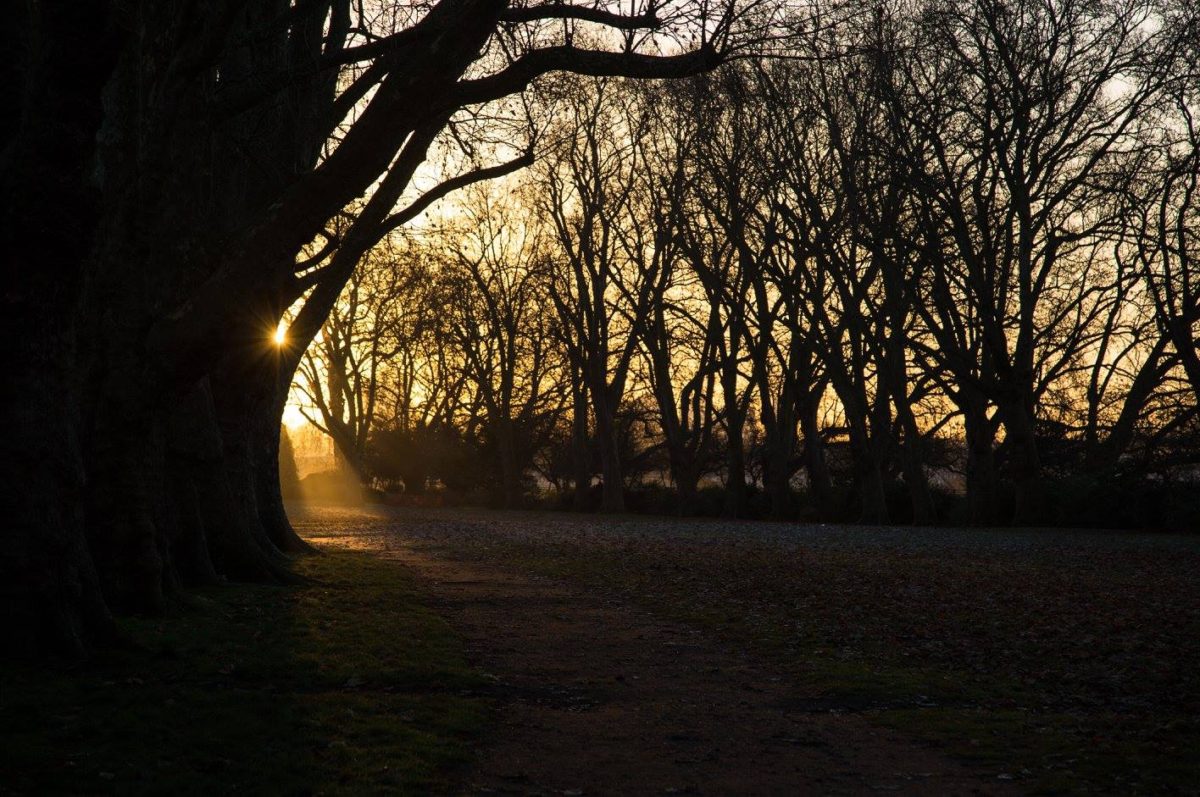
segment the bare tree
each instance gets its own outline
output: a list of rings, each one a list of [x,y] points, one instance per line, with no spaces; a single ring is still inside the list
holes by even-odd
[[[1040,397],[1089,343],[1088,331],[1102,310],[1096,288],[1111,279],[1101,247],[1114,222],[1102,198],[1113,190],[1102,177],[1115,157],[1137,145],[1136,124],[1163,84],[1157,52],[1167,37],[1147,28],[1149,8],[1135,1],[1097,5],[1032,1],[1013,4],[983,0],[931,7],[922,14],[909,57],[895,61],[893,107],[913,133],[907,147],[926,228],[928,270],[920,310],[934,343],[923,352],[955,375],[952,395],[964,413],[977,466],[984,469],[988,434],[997,420],[1004,425],[1004,454],[1017,489],[1016,520],[1034,515],[1041,467],[1037,443],[1037,409]],[[1112,89],[1117,78],[1127,81],[1122,90]]]
[[[498,503],[510,509],[522,505],[524,476],[563,409],[566,388],[562,358],[554,344],[553,318],[544,311],[549,302],[543,278],[547,230],[523,217],[521,206],[477,190],[465,204],[464,233],[451,246],[447,313],[454,342],[461,354],[469,390],[477,394],[489,447],[495,452],[495,468],[498,473]]]
[[[619,236],[623,255],[651,288],[650,309],[636,329],[645,365],[644,378],[657,408],[658,425],[672,480],[678,496],[678,511],[687,515],[697,510],[699,482],[713,455],[717,414],[715,390],[722,334],[717,309],[703,300],[695,272],[688,269],[681,238],[685,215],[697,211],[689,173],[691,155],[701,126],[669,91],[659,88],[638,91],[630,86],[626,102],[652,105],[668,111],[660,114],[658,122],[635,143],[644,167],[635,177],[638,189],[628,197],[628,209]]]
[[[638,170],[644,167],[634,141],[647,129],[646,112],[622,102],[617,81],[601,79],[568,94],[566,105],[567,123],[554,154],[541,173],[542,211],[552,223],[558,243],[551,257],[550,295],[559,317],[576,377],[576,424],[582,426],[580,397],[586,393],[594,424],[603,482],[602,508],[606,512],[624,511],[624,487],[616,421],[638,341],[636,333],[650,309],[655,276],[628,268],[621,249],[620,236]]]
[[[200,15],[184,0],[127,4],[40,3],[21,7],[14,20],[21,45],[4,50],[5,71],[21,80],[0,166],[5,206],[0,237],[12,265],[4,337],[15,342],[5,356],[16,428],[35,430],[6,439],[2,459],[15,477],[4,501],[17,540],[3,563],[13,596],[5,617],[21,647],[48,645],[75,652],[109,632],[108,605],[156,611],[179,582],[172,547],[207,553],[216,569],[266,579],[286,577],[279,549],[290,529],[266,526],[255,470],[275,465],[279,414],[296,358],[271,348],[270,333],[306,285],[312,307],[294,338],[305,341],[317,331],[362,253],[379,238],[436,139],[480,106],[519,93],[540,76],[555,71],[671,78],[710,68],[763,32],[744,6],[687,2],[645,5],[623,15],[603,5],[472,0],[389,6],[378,16],[347,0],[216,2]],[[195,503],[185,483],[172,490],[159,476],[177,454],[239,491],[224,512],[239,533],[198,539],[201,528],[224,535],[218,524],[189,524],[185,543],[158,506]],[[352,228],[297,277],[296,262],[336,215],[368,190],[374,190]],[[254,444],[189,452],[186,438],[167,445],[167,429],[209,428],[215,440],[232,430],[254,430]],[[44,242],[65,231],[73,244],[46,263]],[[577,28],[590,28],[600,46],[575,46]],[[19,475],[24,462],[46,463]],[[213,569],[197,561],[196,577]]]

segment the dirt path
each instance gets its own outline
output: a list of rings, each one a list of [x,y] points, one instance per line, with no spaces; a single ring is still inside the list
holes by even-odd
[[[323,542],[373,548],[411,568],[425,582],[431,602],[465,638],[471,661],[496,681],[499,721],[464,788],[466,793],[548,794],[869,794],[889,792],[916,794],[1003,794],[1010,786],[870,724],[866,718],[805,696],[804,692],[741,652],[725,649],[694,629],[668,624],[607,598],[482,562],[464,561],[404,537],[403,528],[392,528],[385,541],[374,535],[324,538]]]

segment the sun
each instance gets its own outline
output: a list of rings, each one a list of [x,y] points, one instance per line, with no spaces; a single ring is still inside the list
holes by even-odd
[[[285,406],[282,416],[282,422],[288,429],[293,431],[309,423],[299,407],[290,403]]]
[[[287,341],[287,324],[281,320],[273,335],[274,345],[281,346]]]

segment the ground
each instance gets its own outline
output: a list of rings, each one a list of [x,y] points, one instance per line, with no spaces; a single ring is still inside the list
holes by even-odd
[[[417,585],[402,568],[367,555],[330,551],[297,561],[297,570],[315,582],[303,587],[220,586],[200,591],[164,618],[122,618],[123,646],[71,667],[5,665],[0,671],[0,794],[150,794],[154,795],[452,793],[487,720],[487,703],[477,693],[485,681],[465,663],[460,639],[416,594]]]
[[[299,563],[319,584],[295,589],[228,588],[209,591],[174,618],[125,624],[139,650],[113,654],[77,673],[9,673],[0,707],[0,747],[6,754],[0,792],[104,791],[251,791],[558,794],[1199,793],[1200,732],[1200,537],[1046,531],[863,528],[443,509],[307,509],[293,515],[298,529],[325,553]]]
[[[502,728],[468,780],[485,789],[542,793],[657,791],[787,793],[799,786],[814,791],[1164,791],[1197,789],[1200,703],[1200,539],[1188,536],[1025,530],[892,529],[449,510],[377,510],[362,512],[314,511],[298,524],[320,546],[360,548],[400,562],[417,574],[432,605],[468,643],[471,661],[494,681]]]

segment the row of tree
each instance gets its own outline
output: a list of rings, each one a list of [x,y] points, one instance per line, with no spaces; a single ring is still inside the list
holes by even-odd
[[[965,477],[965,517],[976,524],[1052,520],[1048,486],[1070,476],[1113,495],[1117,476],[1127,485],[1195,479],[1200,455],[1200,121],[1200,29],[1192,6],[1136,0],[941,0],[873,9],[834,21],[813,17],[811,35],[791,43],[787,58],[741,60],[687,81],[653,86],[615,79],[573,80],[546,86],[528,116],[539,129],[537,164],[499,187],[474,192],[365,259],[310,354],[299,384],[313,415],[365,480],[401,477],[417,490],[426,477],[491,487],[498,504],[519,505],[533,473],[574,494],[574,506],[623,510],[627,489],[663,471],[683,511],[695,510],[705,480],[722,484],[724,513],[743,517],[756,490],[774,518],[797,517],[797,487],[820,516],[844,517],[847,494],[862,521],[938,518],[931,477],[958,470]]]

